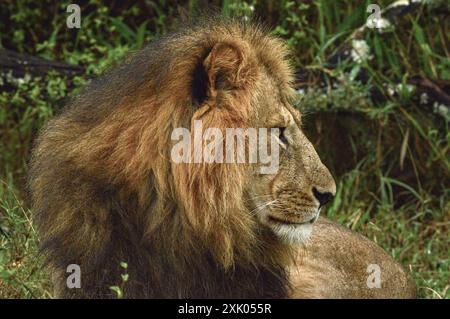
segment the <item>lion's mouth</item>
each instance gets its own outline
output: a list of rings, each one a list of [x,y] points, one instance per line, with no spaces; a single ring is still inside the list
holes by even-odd
[[[316,215],[310,219],[305,221],[301,221],[301,222],[283,219],[275,216],[268,216],[269,220],[274,223],[288,225],[303,225],[312,224],[317,220],[318,216],[318,214]]]

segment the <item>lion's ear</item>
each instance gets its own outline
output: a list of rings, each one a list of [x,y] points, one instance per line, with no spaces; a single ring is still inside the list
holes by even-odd
[[[231,42],[220,42],[215,44],[203,63],[207,76],[207,95],[214,98],[219,90],[231,90],[237,88],[242,87],[248,79],[249,72],[248,51],[244,44]]]

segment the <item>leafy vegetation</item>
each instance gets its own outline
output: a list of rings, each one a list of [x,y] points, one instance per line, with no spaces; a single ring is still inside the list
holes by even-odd
[[[365,10],[372,1],[330,1],[322,0],[300,1],[225,0],[212,2],[226,15],[256,16],[271,27],[273,33],[285,39],[292,50],[295,66],[306,74],[298,84],[299,93],[298,106],[304,115],[305,129],[324,161],[335,175],[338,182],[337,196],[326,212],[329,217],[372,239],[409,269],[418,285],[420,298],[450,298],[450,269],[449,250],[450,206],[449,105],[426,104],[427,95],[419,94],[416,87],[410,85],[410,78],[420,76],[440,85],[445,90],[450,88],[449,8],[446,1],[430,1],[405,15],[392,27],[382,33],[372,28],[357,39],[367,45],[366,57],[359,61],[342,58],[336,63],[332,60],[347,48],[352,50],[354,32],[365,23],[369,13]],[[70,1],[3,0],[0,6],[0,47],[45,58],[82,66],[84,70],[82,75],[71,78],[54,73],[39,77],[26,76],[7,87],[2,74],[0,82],[0,298],[51,298],[49,278],[37,253],[38,239],[32,225],[26,190],[27,163],[34,138],[41,127],[63,105],[65,100],[76,94],[89,79],[104,72],[107,68],[119,62],[129,53],[175,28],[178,20],[177,4],[191,12],[203,8],[206,1],[144,1],[134,4],[129,1],[105,2],[97,0],[79,1],[82,17],[81,29],[67,29],[66,24],[66,8]],[[376,1],[382,9],[393,1]],[[110,287],[121,297],[121,285]]]

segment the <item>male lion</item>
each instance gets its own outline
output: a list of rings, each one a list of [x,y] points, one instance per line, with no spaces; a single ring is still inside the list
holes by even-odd
[[[157,297],[161,298],[262,297],[414,297],[414,286],[400,266],[370,241],[318,216],[320,209],[336,193],[334,180],[301,130],[301,116],[293,107],[292,73],[287,61],[288,51],[280,40],[268,35],[259,27],[241,22],[211,19],[159,40],[136,54],[123,66],[94,81],[70,103],[64,112],[49,122],[37,141],[31,164],[30,185],[34,207],[34,220],[42,240],[41,247],[52,270],[56,297],[105,298],[114,297],[109,286],[120,284],[121,262],[127,262],[129,279],[122,287],[127,298]],[[171,132],[178,127],[191,128],[194,120],[202,120],[204,128],[280,128],[278,138],[283,147],[280,156],[280,167],[276,174],[259,174],[258,164],[176,164],[170,158]],[[81,267],[81,288],[67,288],[66,269],[72,263]],[[377,264],[381,270],[381,288],[368,287],[369,264]]]

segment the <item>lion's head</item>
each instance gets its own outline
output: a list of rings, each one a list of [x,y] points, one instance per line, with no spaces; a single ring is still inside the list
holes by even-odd
[[[336,188],[334,180],[328,170],[322,163],[314,148],[302,131],[300,114],[292,105],[288,84],[284,87],[276,84],[270,74],[265,73],[263,81],[259,84],[265,89],[257,100],[258,108],[258,126],[279,128],[279,139],[281,144],[280,153],[280,167],[276,174],[254,174],[251,185],[248,190],[255,214],[260,222],[271,229],[284,240],[290,243],[302,243],[310,236],[313,224],[318,218],[321,207],[329,201],[335,194]]]

